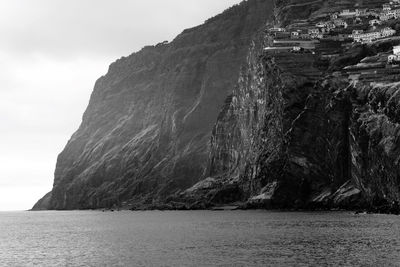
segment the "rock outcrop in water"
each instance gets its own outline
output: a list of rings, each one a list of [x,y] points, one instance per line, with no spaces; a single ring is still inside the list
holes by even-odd
[[[304,26],[332,13],[346,8],[363,7],[372,8],[386,1],[322,1],[284,0],[276,1],[274,11],[272,1],[249,0],[208,21],[204,25],[185,31],[172,42],[146,48],[111,65],[108,74],[98,80],[82,123],[58,158],[52,194],[34,208],[65,209],[123,206],[133,208],[197,209],[233,203],[245,208],[305,208],[314,209],[347,208],[351,209],[368,208],[378,211],[395,212],[400,201],[400,165],[399,91],[400,87],[398,66],[386,66],[386,58],[393,45],[400,44],[400,39],[396,37],[365,44],[342,43],[337,41],[320,41],[315,53],[265,52],[263,48],[274,40],[263,31],[266,21],[290,29]]]

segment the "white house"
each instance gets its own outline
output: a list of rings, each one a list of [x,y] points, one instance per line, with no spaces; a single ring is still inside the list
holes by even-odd
[[[326,25],[326,29],[328,32],[331,31],[331,30],[336,28],[335,24],[331,22],[328,22]]]
[[[311,38],[316,39],[322,39],[323,37],[323,35],[318,28],[313,28],[315,29],[310,29],[308,30],[308,34],[309,34]]]
[[[311,38],[310,34],[306,33],[302,33],[299,35],[300,39],[310,39]]]
[[[334,25],[338,27],[342,27],[347,28],[348,26],[347,22],[342,19],[336,19],[334,20],[333,21]]]
[[[272,32],[284,32],[287,30],[284,28],[280,28],[276,27],[274,28],[270,28],[269,31]]]
[[[400,9],[394,9],[392,10],[384,11],[381,13],[380,14],[380,20],[385,21],[391,19],[396,19],[400,18]]]
[[[342,11],[339,15],[339,16],[344,17],[353,17],[357,16],[357,12],[355,11],[351,11],[348,9],[344,9],[346,10],[342,10]]]
[[[363,33],[365,31],[361,30],[353,30],[352,33],[352,35],[358,35]]]
[[[400,45],[396,46],[394,46],[393,49],[393,54],[389,55],[388,58],[388,63],[400,62]]]
[[[329,33],[329,31],[325,28],[321,28],[321,34]]]
[[[308,33],[311,35],[315,34],[319,34],[320,32],[318,28],[310,28],[312,29],[308,29]]]
[[[399,61],[400,61],[400,55],[392,55],[394,54],[388,56],[388,63],[393,63]]]
[[[381,23],[381,21],[376,19],[371,20],[369,21],[369,25],[372,26],[380,25]]]
[[[390,4],[383,4],[383,9],[382,7],[383,11],[390,11],[391,9],[391,8]]]
[[[390,19],[391,19],[391,17],[385,13],[381,13],[379,17],[380,20],[382,21],[386,21]]]
[[[339,18],[338,17],[338,13],[332,13],[330,16],[332,20]],[[400,0],[399,0],[399,1],[400,1]]]
[[[398,55],[400,55],[400,45],[396,46],[394,46],[393,49],[393,54]]]
[[[379,39],[381,37],[381,33],[379,32],[371,32],[369,33],[363,33],[368,37],[370,37],[375,39]]]
[[[389,27],[385,27],[385,28],[381,30],[381,35],[383,38],[386,37],[393,36],[396,32],[397,31]]]
[[[299,39],[299,32],[295,31],[291,32],[291,38],[297,39],[298,37]]]
[[[392,10],[388,12],[388,15],[395,19],[399,18],[400,16],[400,9],[392,9]]]
[[[381,38],[382,36],[381,32],[366,32],[368,33],[352,34],[352,36],[355,42],[368,43],[372,42],[374,40]]]
[[[294,46],[292,49],[292,51],[297,52],[301,51],[301,47],[299,46]]]
[[[356,16],[367,16],[368,14],[367,9],[356,9],[355,12],[356,12]]]

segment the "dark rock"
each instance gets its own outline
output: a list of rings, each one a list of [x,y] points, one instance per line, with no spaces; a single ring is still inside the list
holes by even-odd
[[[362,197],[361,190],[359,189],[349,181],[339,188],[332,196],[333,205],[334,207],[345,208],[356,208],[358,203],[362,201]]]
[[[212,207],[211,210],[218,211],[227,211],[238,210],[239,208],[239,206],[234,205],[231,205],[227,206],[220,206]]]
[[[42,210],[46,210],[50,209],[50,202],[52,194],[52,192],[49,192],[36,203],[31,210],[34,211]]]
[[[313,196],[308,206],[309,207],[315,209],[329,209],[333,208],[344,209],[358,209],[366,206],[361,190],[354,185],[352,181],[348,181],[335,191],[332,191],[332,188],[323,188],[320,193]]]
[[[257,31],[261,30],[273,12],[273,0],[251,0],[244,2],[209,20],[200,26],[184,31],[171,42],[145,47],[141,51],[120,59],[111,65],[107,74],[97,81],[81,125],[72,137],[58,158],[50,205],[44,208],[57,209],[80,209],[119,206],[122,201],[139,202],[146,200],[164,202],[167,197],[177,191],[186,189],[202,179],[208,170],[209,142],[212,129],[218,116],[220,107],[235,85],[239,76],[241,64],[245,62],[247,52],[252,38]]]
[[[273,199],[278,187],[278,183],[279,182],[275,181],[268,184],[262,189],[261,190],[260,194],[250,198],[247,203],[247,207],[256,208],[269,208],[273,207]]]
[[[272,0],[249,0],[208,21],[203,25],[185,31],[172,42],[146,48],[111,65],[108,73],[97,81],[91,100],[80,127],[58,158],[52,194],[34,206],[55,209],[96,208],[120,207],[131,202],[133,209],[198,209],[219,208],[235,202],[246,203],[239,208],[264,208],[294,210],[311,209],[368,209],[374,212],[399,213],[400,185],[400,69],[386,67],[386,53],[397,41],[385,40],[366,45],[322,41],[318,53],[265,53],[262,48],[273,39],[264,36],[263,25],[272,13]],[[268,27],[278,24],[295,28],[298,22],[305,19],[312,21],[330,12],[353,7],[351,2],[323,1],[277,0],[274,21]],[[364,73],[370,68],[377,68],[371,73]]]

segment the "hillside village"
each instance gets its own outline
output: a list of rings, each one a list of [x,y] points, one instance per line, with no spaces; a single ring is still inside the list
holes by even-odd
[[[392,1],[374,6],[364,7],[356,6],[352,9],[346,9],[321,15],[302,21],[295,21],[285,27],[271,26],[266,29],[266,38],[264,48],[264,53],[281,54],[310,54],[321,59],[329,60],[333,58],[338,57],[353,47],[367,45],[373,45],[379,42],[387,42],[392,44],[392,48],[390,52],[384,53],[373,63],[379,63],[380,68],[390,68],[392,72],[397,68],[400,60],[400,43],[400,32],[396,32],[396,21],[400,19],[400,0],[392,0]],[[350,74],[356,74],[360,72],[352,73],[357,67],[352,66],[343,70]],[[365,63],[362,67],[365,69]],[[364,69],[363,73],[367,74]]]

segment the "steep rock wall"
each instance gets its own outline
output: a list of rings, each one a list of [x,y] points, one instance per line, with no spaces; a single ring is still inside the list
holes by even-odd
[[[210,176],[216,178],[203,198],[215,202],[214,194],[209,195],[210,188],[223,190],[227,184],[234,185],[239,188],[239,193],[224,201],[244,201],[263,193],[264,188],[276,184],[274,195],[274,207],[286,208],[308,204],[312,196],[328,190],[330,194],[351,179],[350,166],[349,120],[351,112],[351,105],[348,93],[344,90],[349,84],[333,79],[322,83],[311,78],[313,72],[318,72],[307,59],[302,60],[300,55],[297,61],[302,63],[291,71],[286,64],[292,64],[285,58],[265,56],[262,52],[262,43],[255,43],[249,54],[247,67],[240,76],[237,87],[227,99],[213,131],[210,156],[211,160]],[[191,199],[199,199],[198,192],[190,191]],[[306,77],[300,74],[311,75]]]
[[[370,86],[356,86],[354,89],[354,112],[352,116],[351,137],[353,176],[366,197],[370,205],[378,209],[381,208],[398,209],[398,203],[400,203],[400,164],[399,166],[400,152],[399,97],[400,87],[398,82],[393,83],[374,83]]]
[[[380,69],[369,76],[357,82],[343,69],[356,70],[369,62],[384,62],[386,53],[399,41],[389,39],[369,45],[352,45],[345,49],[330,44],[319,51],[339,54],[327,61],[314,54],[296,54],[288,52],[266,53],[261,50],[272,41],[267,39],[254,43],[247,60],[247,65],[239,79],[237,87],[226,100],[213,132],[210,159],[211,167],[207,183],[200,182],[181,196],[190,202],[201,200],[209,205],[246,200],[249,207],[296,208],[373,208],[382,206],[393,210],[399,203],[398,156],[398,85],[399,75],[391,69]],[[334,1],[293,1],[279,1],[275,14],[275,25],[281,23],[290,28],[299,21],[319,16],[324,12],[339,10],[352,4],[347,2],[337,6]],[[305,10],[296,12],[300,8]]]
[[[35,205],[35,209],[47,208],[56,209],[91,208],[122,206],[137,208],[195,209],[240,202],[246,207],[289,208],[369,208],[379,211],[392,212],[399,211],[400,196],[399,163],[400,148],[399,87],[400,71],[395,67],[386,65],[386,58],[393,45],[399,44],[400,40],[395,38],[366,45],[352,44],[343,46],[335,42],[326,42],[320,46],[318,53],[267,53],[262,49],[273,41],[261,31],[266,20],[273,15],[275,20],[268,27],[281,25],[291,29],[334,11],[359,5],[376,6],[372,0],[341,1],[280,0],[272,13],[272,0],[249,0],[198,27],[185,31],[171,43],[148,47],[111,65],[108,74],[98,80],[82,124],[58,158],[53,191]],[[369,64],[379,68],[368,73]]]
[[[131,204],[149,204],[162,201],[166,196],[189,187],[202,178],[208,171],[209,142],[212,129],[225,98],[230,93],[238,78],[241,64],[245,61],[248,48],[253,35],[262,27],[272,14],[273,4],[271,0],[248,0],[209,20],[203,25],[185,31],[171,42],[148,47],[127,57],[121,58],[110,66],[108,73],[97,81],[81,125],[58,157],[52,193],[47,209],[73,209],[110,207]]]

